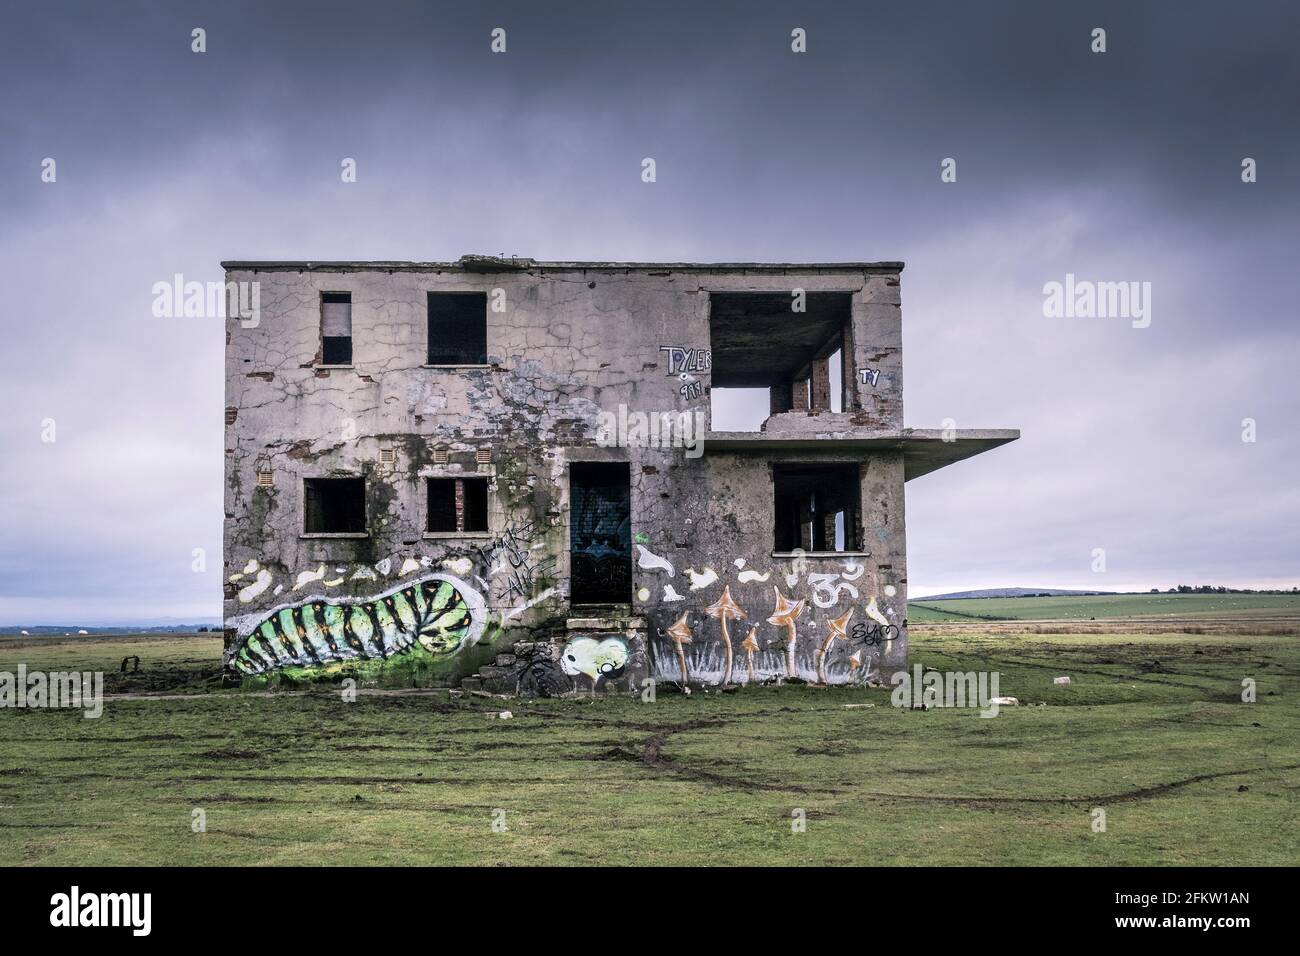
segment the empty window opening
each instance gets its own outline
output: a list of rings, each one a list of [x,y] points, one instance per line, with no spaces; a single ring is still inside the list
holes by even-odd
[[[486,365],[487,293],[469,292],[439,293],[429,292],[428,297],[428,342],[427,365]]]
[[[351,294],[327,292],[322,294],[321,331],[322,338],[321,365],[352,365],[352,337]]]
[[[786,554],[798,548],[808,552],[852,552],[860,550],[860,481],[858,465],[834,465],[782,464],[773,466],[775,550]]]
[[[444,533],[486,532],[488,528],[488,480],[484,478],[429,478],[427,482],[427,532]]]
[[[758,431],[770,413],[768,389],[756,388],[736,388],[720,389],[714,388],[711,392],[711,429],[716,432]]]
[[[844,410],[843,365],[843,351],[840,347],[827,360],[829,383],[830,412],[839,413]]]
[[[632,581],[630,511],[630,471],[627,463],[573,463],[570,470],[570,600],[576,605],[626,604],[631,602]]]
[[[357,534],[366,532],[365,495],[365,478],[309,478],[304,480],[305,508],[305,531],[309,533],[332,534]]]
[[[720,412],[729,417],[734,399],[725,395],[728,391],[756,389],[767,391],[767,408],[760,426],[766,428],[766,418],[788,412],[845,412],[843,356],[851,353],[851,292],[806,292],[802,298],[803,312],[793,311],[798,301],[788,292],[775,293],[712,293],[710,299],[711,397],[716,423]],[[750,399],[745,400],[751,422],[761,411]]]

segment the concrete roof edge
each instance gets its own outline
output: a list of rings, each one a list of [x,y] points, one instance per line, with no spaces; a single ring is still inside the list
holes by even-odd
[[[929,441],[945,441],[945,434],[952,434],[958,439],[988,440],[1006,442],[1020,439],[1020,429],[996,429],[974,428],[964,429],[960,428],[949,430],[936,428],[920,429],[907,428],[902,431],[901,437]]]
[[[706,440],[741,442],[752,442],[758,446],[766,442],[788,441],[813,443],[867,441],[874,442],[891,441],[947,442],[946,434],[956,441],[988,441],[1002,443],[1018,440],[1021,435],[1019,429],[952,429],[924,429],[904,428],[897,429],[856,430],[841,437],[830,438],[818,437],[814,434],[773,432],[710,432],[705,435]]]
[[[311,271],[332,272],[359,271],[399,271],[422,272],[442,271],[485,272],[513,272],[535,270],[575,271],[659,271],[667,269],[679,271],[755,271],[764,272],[795,271],[902,272],[905,266],[902,261],[797,263],[793,262],[629,262],[607,261],[540,261],[529,259],[467,256],[453,262],[419,261],[377,261],[355,260],[335,261],[225,260],[219,264],[227,271]]]

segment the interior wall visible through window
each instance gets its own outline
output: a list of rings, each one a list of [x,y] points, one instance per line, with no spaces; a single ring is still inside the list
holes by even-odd
[[[327,292],[322,294],[321,309],[321,331],[322,341],[321,363],[327,365],[352,365],[353,355],[351,297],[351,293]]]

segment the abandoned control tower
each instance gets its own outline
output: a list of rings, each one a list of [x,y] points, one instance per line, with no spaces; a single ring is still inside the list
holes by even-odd
[[[225,663],[230,679],[269,682],[351,676],[363,682],[445,685],[534,696],[638,690],[645,679],[710,684],[795,680],[842,684],[879,679],[905,664],[907,596],[904,482],[1019,437],[1017,431],[904,429],[899,263],[781,264],[554,262],[467,256],[456,262],[224,262],[231,307],[226,334],[225,485]],[[770,414],[756,431],[713,431],[714,407],[728,389],[767,389]]]

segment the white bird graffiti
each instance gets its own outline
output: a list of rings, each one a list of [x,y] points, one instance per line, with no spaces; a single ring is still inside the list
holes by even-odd
[[[703,573],[698,573],[692,568],[686,569],[686,573],[691,581],[690,590],[695,591],[707,587],[718,580],[718,575],[714,569],[706,567]]]
[[[675,571],[673,565],[665,558],[654,554],[642,545],[636,543],[635,547],[639,550],[638,566],[643,569],[648,570],[661,569],[666,571],[669,577],[675,577]]]

